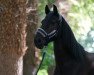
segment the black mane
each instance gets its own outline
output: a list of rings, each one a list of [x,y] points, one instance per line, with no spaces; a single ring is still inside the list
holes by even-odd
[[[62,40],[63,46],[62,47],[69,53],[67,54],[71,54],[69,55],[74,59],[78,60],[82,60],[83,61],[84,60],[85,52],[84,48],[79,44],[75,38],[75,37],[69,25],[63,17],[62,18],[61,28],[59,29],[61,29],[59,33],[60,37],[56,38],[59,39],[61,38]]]

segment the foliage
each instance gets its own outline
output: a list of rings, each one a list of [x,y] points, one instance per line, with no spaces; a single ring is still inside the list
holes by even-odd
[[[47,72],[47,70],[43,69],[39,71],[38,75],[48,75]]]
[[[44,10],[46,3],[47,5],[47,0],[40,0],[38,4],[38,12],[41,19],[41,16],[44,16]]]

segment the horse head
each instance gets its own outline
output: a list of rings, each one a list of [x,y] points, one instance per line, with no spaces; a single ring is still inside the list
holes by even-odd
[[[35,35],[34,42],[37,48],[41,49],[45,46],[48,45],[49,42],[54,41],[55,38],[57,37],[60,26],[61,21],[62,19],[60,18],[62,18],[59,14],[56,6],[54,4],[53,7],[53,11],[50,11],[49,7],[46,5],[45,10],[45,14],[46,14],[45,18],[41,21],[42,24],[40,28],[38,28]]]

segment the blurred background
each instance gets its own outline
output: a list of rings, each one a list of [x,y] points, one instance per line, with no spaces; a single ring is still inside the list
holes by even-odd
[[[94,0],[39,0],[38,3],[38,26],[39,26],[42,24],[40,23],[41,21],[45,16],[45,4],[46,6],[47,4],[52,11],[52,6],[54,3],[57,7],[60,13],[66,20],[72,29],[74,34],[75,34],[75,36],[79,43],[84,47],[86,51],[90,52],[94,52]],[[40,70],[39,71],[38,75],[48,75],[49,72],[49,75],[52,75],[53,70],[55,65],[53,51],[53,43],[50,43],[46,49],[46,54],[47,53],[45,58],[43,62]],[[41,61],[42,56],[41,55],[43,54],[40,54],[39,58]],[[45,49],[45,48],[41,50],[42,51],[44,51]]]

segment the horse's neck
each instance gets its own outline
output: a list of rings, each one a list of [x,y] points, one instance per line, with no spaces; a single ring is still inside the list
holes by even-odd
[[[73,59],[79,60],[83,60],[85,55],[85,52],[83,47],[77,42],[71,29],[65,20],[64,21],[63,23],[62,21],[62,29],[61,27],[62,31],[61,29],[62,33],[61,31],[61,36],[56,39],[54,43],[54,49],[55,53],[56,61],[59,60],[65,59],[66,60],[72,59],[75,60]]]

